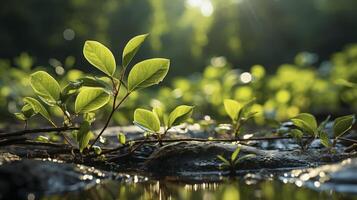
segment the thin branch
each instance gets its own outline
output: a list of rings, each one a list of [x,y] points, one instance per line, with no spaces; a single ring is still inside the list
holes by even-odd
[[[7,133],[0,133],[0,139],[10,137],[22,136],[28,134],[42,133],[53,132],[58,132],[72,130],[77,130],[80,128],[76,127],[59,127],[55,128],[48,128],[34,129],[30,129],[18,131]]]
[[[126,99],[130,94],[130,92],[128,92],[121,100],[116,107],[113,103],[114,110],[113,108],[109,115],[105,124],[98,135],[97,136],[95,140],[94,140],[90,146],[90,150],[93,147],[103,133],[105,131],[109,124],[113,115],[115,112]],[[115,98],[116,100],[116,97]]]

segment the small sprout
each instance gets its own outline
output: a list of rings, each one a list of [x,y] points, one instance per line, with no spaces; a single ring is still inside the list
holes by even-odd
[[[333,146],[335,146],[337,139],[347,134],[347,133],[352,127],[356,120],[355,117],[355,115],[348,115],[340,117],[339,117],[334,120],[333,128],[334,138]]]
[[[330,116],[329,116],[322,122],[318,126],[316,118],[311,114],[307,113],[302,113],[290,119],[294,126],[296,126],[296,129],[292,129],[289,134],[295,139],[301,148],[302,150],[306,150],[310,145],[312,141],[316,138],[319,138],[322,144],[327,147],[330,146],[330,142],[327,134],[324,129],[330,118]],[[303,137],[305,133],[311,136],[313,137],[304,141]]]
[[[326,131],[325,132],[325,127],[330,119],[330,115],[318,126],[315,118],[313,115],[306,113],[302,113],[297,116],[291,119],[292,123],[298,128],[292,130],[290,134],[295,138],[296,138],[300,145],[303,144],[302,149],[306,149],[312,141],[312,139],[305,144],[302,143],[302,137],[301,133],[306,133],[310,135],[314,138],[319,138],[321,142],[325,147],[330,148],[336,144],[338,138],[346,134],[352,127],[355,121],[354,115],[350,115],[339,117],[334,120],[333,131],[334,135],[333,138],[333,142],[331,145],[330,139]],[[297,136],[297,130],[299,130],[299,134]]]
[[[97,146],[93,146],[93,148],[96,154],[99,155],[100,155],[102,151],[101,147]]]
[[[193,110],[193,106],[182,105],[177,107],[167,116],[162,110],[158,108],[154,108],[153,111],[146,110],[140,108],[135,110],[134,115],[134,124],[145,131],[149,135],[154,135],[158,139],[160,144],[162,144],[161,140],[166,134],[168,130],[175,126],[179,125],[187,120],[191,117]],[[164,130],[163,134],[160,131],[160,127],[162,123]]]
[[[125,145],[126,143],[126,138],[125,134],[120,132],[121,133],[118,133],[117,137],[120,144]]]
[[[220,155],[217,155],[217,158],[222,161],[222,168],[225,169],[229,169],[232,176],[233,175],[234,175],[238,164],[242,162],[242,161],[256,156],[255,154],[248,154],[241,157],[239,157],[240,149],[241,151],[241,147],[239,144],[238,146],[232,154],[231,153],[230,159],[227,159]]]
[[[252,113],[251,108],[256,100],[254,99],[250,101],[245,104],[242,104],[234,100],[230,99],[226,99],[225,98],[224,103],[225,110],[230,118],[231,118],[233,127],[234,127],[233,134],[234,132],[235,137],[239,137],[238,136],[241,131],[242,126],[250,119],[254,117],[254,115],[258,113],[257,112],[253,112]]]

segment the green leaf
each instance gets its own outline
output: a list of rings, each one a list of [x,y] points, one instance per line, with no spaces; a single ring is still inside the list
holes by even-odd
[[[344,135],[347,131],[351,129],[353,124],[354,124],[355,120],[355,119],[354,115],[346,115],[348,116],[343,116],[335,119],[333,127],[334,135],[336,137],[340,137]]]
[[[123,67],[129,66],[128,65],[139,49],[142,44],[145,40],[148,35],[149,34],[142,34],[144,35],[139,35],[131,39],[126,45],[123,51],[122,60]]]
[[[107,75],[111,77],[114,75],[116,68],[116,64],[115,59],[112,53],[107,47],[100,43],[96,41],[86,41],[83,50],[84,57],[88,60],[88,62],[98,69],[103,72]]]
[[[86,113],[97,110],[107,104],[110,99],[110,95],[102,88],[83,88],[79,93],[76,99],[75,104],[75,112],[78,113]]]
[[[100,87],[104,88],[111,89],[111,86],[106,82],[100,78],[94,77],[83,77],[85,78],[80,78],[78,81],[82,82],[82,86],[91,87]]]
[[[230,99],[224,99],[224,107],[226,112],[231,119],[233,121],[237,121],[238,119],[238,114],[242,107],[242,105],[238,102],[234,100]]]
[[[54,126],[56,127],[56,126],[52,120],[50,116],[50,115],[47,110],[40,102],[33,98],[29,97],[25,97],[23,101],[27,104],[29,104],[32,108],[35,113],[39,113],[41,115],[46,119]]]
[[[96,154],[98,155],[102,153],[102,149],[98,146],[93,146],[93,148]]]
[[[317,132],[317,123],[315,118],[313,115],[306,113],[302,113],[293,118],[291,120],[295,126],[296,126],[310,134],[314,136],[316,136]]]
[[[77,134],[77,140],[80,150],[81,153],[88,145],[91,137],[90,124],[88,121],[83,121]]]
[[[46,103],[51,106],[56,105],[56,104],[60,97],[61,89],[57,81],[50,75],[46,72],[42,71],[39,71],[32,74],[31,74],[30,78],[30,82],[31,86],[37,95]]]
[[[229,166],[230,166],[230,162],[222,156],[221,155],[217,155],[217,159],[218,158],[225,164]]]
[[[169,69],[170,61],[167,59],[159,58],[156,58],[152,59],[148,59],[138,63],[133,67],[128,76],[128,83],[127,87],[129,92],[133,91],[137,89],[148,87],[157,84],[163,80],[167,73]]]
[[[36,114],[37,114],[33,109],[31,105],[29,104],[25,104],[21,110],[22,114],[23,112],[24,117],[28,119],[29,118],[30,118]]]
[[[25,117],[23,113],[14,113],[15,117],[20,120],[25,121],[29,118],[27,118]]]
[[[319,134],[319,136],[321,143],[322,144],[326,147],[331,147],[331,145],[328,135],[325,131],[320,131]]]
[[[170,114],[168,118],[168,125],[169,129],[170,127],[178,125],[182,123],[186,120],[191,117],[193,110],[193,106],[181,105],[177,107],[170,113]]]
[[[232,154],[231,157],[231,161],[234,162],[238,157],[238,155],[240,151],[241,147],[239,145]]]
[[[120,132],[121,133],[118,133],[117,137],[120,144],[125,145],[126,143],[126,138],[125,134]]]
[[[159,132],[160,128],[160,122],[157,116],[152,112],[148,110],[142,109],[138,108],[140,109],[136,109],[134,113],[134,123],[140,127],[141,128],[147,131],[155,132],[155,133]]]
[[[245,155],[241,157],[234,162],[234,166],[235,165],[247,159],[252,158],[257,156],[254,154],[248,154],[246,155]]]
[[[163,123],[164,126],[167,126],[166,120],[164,119],[165,117],[164,109],[161,107],[154,107],[152,110],[152,111],[159,119],[161,123]]]
[[[301,130],[297,129],[292,129],[289,134],[294,138],[298,140],[301,140],[304,134]]]

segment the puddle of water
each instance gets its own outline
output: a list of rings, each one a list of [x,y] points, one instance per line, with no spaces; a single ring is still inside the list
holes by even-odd
[[[244,182],[239,180],[227,180],[219,182],[203,183],[187,183],[168,180],[161,180],[159,181],[150,181],[134,183],[126,183],[114,181],[109,181],[95,186],[87,190],[58,195],[54,195],[43,197],[42,199],[47,200],[68,199],[72,200],[87,199],[112,199],[129,200],[140,199],[144,200],[151,199],[164,200],[168,199],[173,200],[184,200],[188,199],[197,200],[201,199],[208,200],[230,200],[253,199],[276,200],[302,200],[327,199],[331,200],[338,199],[346,199],[357,200],[357,195],[338,193],[331,190],[323,191],[319,191],[297,186],[296,184],[287,183],[285,184],[276,180],[264,181],[257,183]]]

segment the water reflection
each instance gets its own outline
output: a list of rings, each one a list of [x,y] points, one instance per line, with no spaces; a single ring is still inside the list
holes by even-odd
[[[153,181],[138,183],[121,183],[113,181],[105,182],[90,189],[84,191],[44,197],[41,199],[46,200],[69,199],[67,200],[84,199],[91,199],[95,200],[100,199],[109,199],[132,200],[137,199],[148,200],[150,199],[167,200],[202,199],[207,200],[229,200],[252,199],[281,200],[291,199],[292,200],[337,199],[357,199],[357,196],[355,196],[327,191],[320,192],[306,188],[302,188],[290,183],[284,184],[277,181],[266,181],[251,185],[235,180],[237,181],[227,181],[219,183],[206,183],[194,184],[180,183],[169,181]]]

